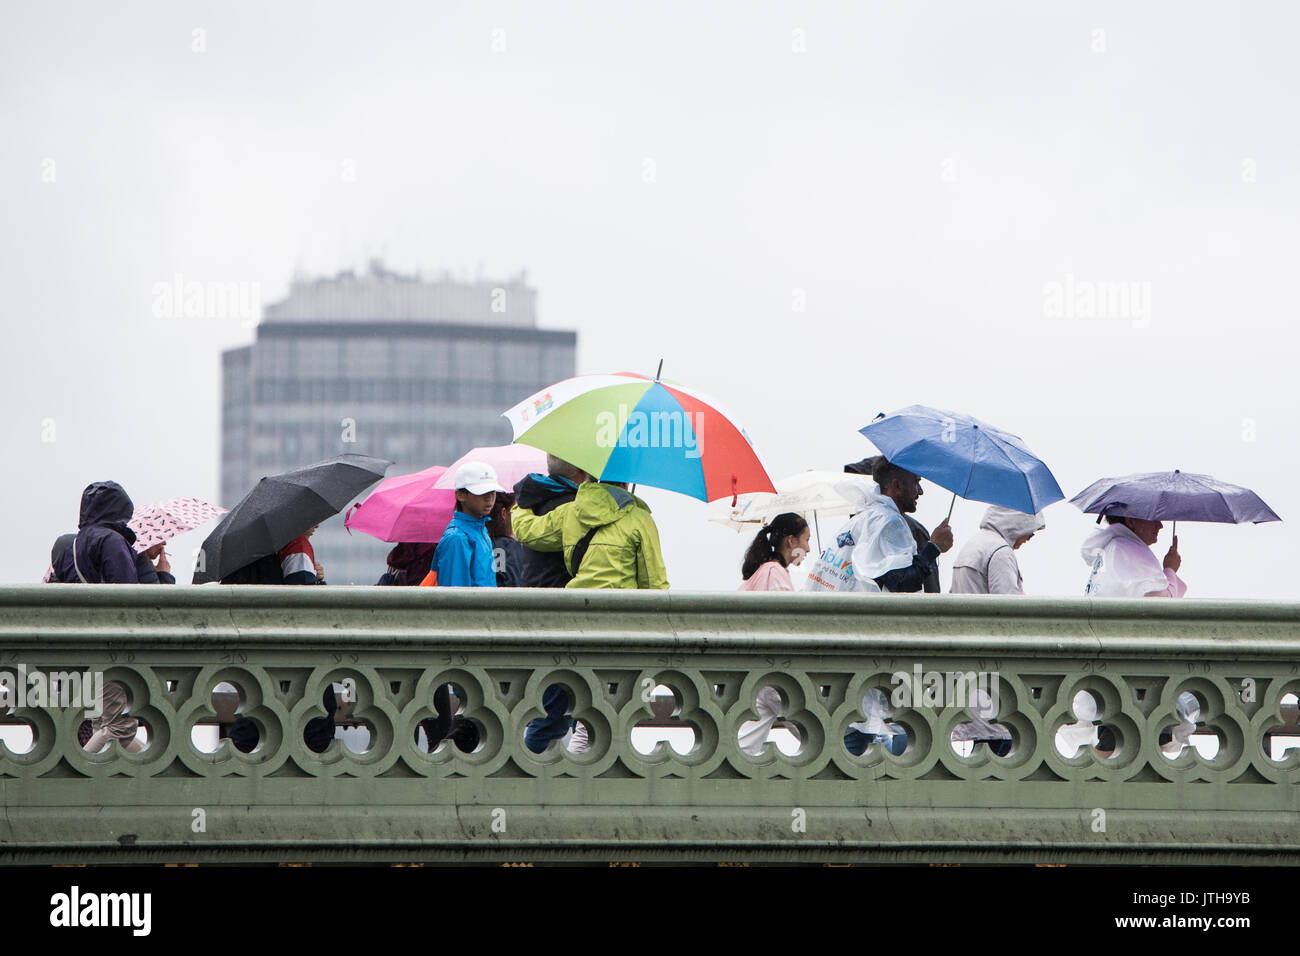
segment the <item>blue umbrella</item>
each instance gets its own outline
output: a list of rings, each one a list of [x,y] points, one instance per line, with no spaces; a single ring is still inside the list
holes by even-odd
[[[1047,466],[1027,449],[1020,438],[966,415],[915,404],[889,415],[879,415],[872,423],[860,429],[892,463],[937,484],[957,496],[1033,514],[1065,497]]]
[[[1103,515],[1128,516],[1146,520],[1197,521],[1220,523],[1260,523],[1282,519],[1252,491],[1246,488],[1220,481],[1208,475],[1175,472],[1146,473],[1098,480],[1070,500],[1085,513],[1096,513],[1099,523]]]

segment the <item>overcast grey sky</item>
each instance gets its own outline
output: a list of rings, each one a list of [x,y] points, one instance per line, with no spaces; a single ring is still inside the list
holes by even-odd
[[[918,402],[967,412],[1020,435],[1051,465],[1068,496],[1102,475],[1182,468],[1254,487],[1284,519],[1300,515],[1295,281],[1300,155],[1293,101],[1300,74],[1293,48],[1300,16],[1289,3],[1025,3],[1012,3],[166,3],[6,3],[0,35],[0,284],[6,347],[1,387],[8,515],[0,582],[39,581],[55,535],[75,528],[81,489],[92,480],[118,479],[138,504],[183,494],[218,496],[219,352],[253,337],[238,319],[155,318],[150,290],[179,273],[188,281],[259,283],[264,304],[281,298],[295,269],[329,274],[381,253],[393,269],[529,270],[543,326],[579,330],[579,372],[655,371],[719,397],[743,421],[774,478],[808,467],[837,468],[874,450],[856,430],[878,413]],[[1292,597],[1296,591],[1287,523],[1257,526],[1179,525],[1188,597]],[[650,489],[674,587],[730,589],[738,585],[742,537],[704,521],[705,505]],[[1048,529],[1018,553],[1029,592],[1078,595],[1087,576],[1078,545],[1093,523],[1065,502],[1047,509]],[[1126,315],[1054,314],[1051,284],[1134,283],[1150,306]],[[946,513],[949,496],[930,485],[917,516],[931,526]],[[953,522],[960,549],[984,507],[959,501]],[[177,539],[178,566],[204,534]]]

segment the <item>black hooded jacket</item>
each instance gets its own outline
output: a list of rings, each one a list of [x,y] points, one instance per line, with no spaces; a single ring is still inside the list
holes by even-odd
[[[534,473],[526,476],[514,486],[517,508],[528,510],[539,517],[574,501],[577,493],[576,486],[566,480]],[[517,587],[564,588],[572,578],[565,566],[562,551],[536,551],[523,544],[523,565]]]
[[[134,511],[134,505],[122,486],[112,481],[91,483],[84,491],[81,502],[79,529],[71,547],[67,547],[54,562],[55,580],[65,583],[112,583],[139,583],[136,556],[131,547],[135,540],[135,533],[126,525]]]

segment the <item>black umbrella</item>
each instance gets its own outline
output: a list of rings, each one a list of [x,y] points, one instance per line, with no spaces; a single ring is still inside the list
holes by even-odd
[[[356,496],[383,477],[391,461],[362,455],[349,454],[281,474],[262,478],[254,489],[226,514],[205,541],[200,552],[202,560],[193,577],[194,584],[217,581],[260,558],[273,554],[313,526],[338,513]]]

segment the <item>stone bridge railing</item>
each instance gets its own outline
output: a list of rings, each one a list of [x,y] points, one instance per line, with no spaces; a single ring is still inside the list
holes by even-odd
[[[1300,862],[1300,748],[1279,752],[1295,729],[1295,695],[1300,689],[1300,605],[1244,602],[1043,600],[970,597],[488,591],[440,589],[75,586],[0,587],[0,674],[99,673],[124,686],[147,745],[130,753],[118,741],[93,754],[78,743],[84,710],[47,699],[0,711],[0,862],[614,861],[841,862]],[[523,739],[552,685],[562,687],[555,724],[577,720],[580,733],[546,743]],[[333,685],[341,738],[308,745]],[[992,693],[957,700],[971,677]],[[466,733],[428,749],[451,723]]]

